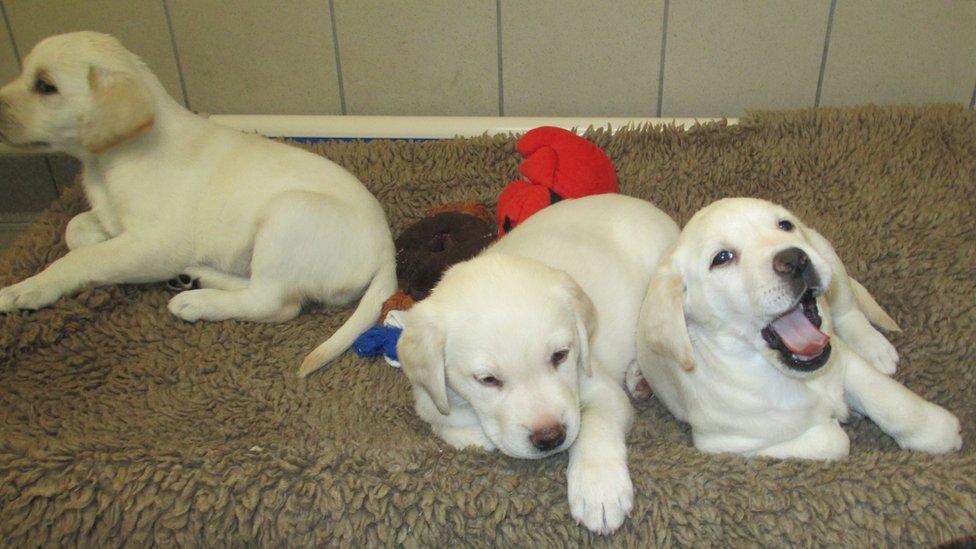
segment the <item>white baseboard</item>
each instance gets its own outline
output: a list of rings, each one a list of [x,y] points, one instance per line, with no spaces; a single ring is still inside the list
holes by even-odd
[[[254,132],[273,137],[350,139],[388,138],[403,139],[443,139],[458,136],[465,137],[524,132],[535,127],[550,125],[581,131],[590,126],[619,128],[627,126],[652,125],[675,125],[686,129],[697,122],[711,122],[723,119],[717,118],[649,118],[597,117],[476,117],[454,116],[333,116],[316,115],[300,116],[278,115],[211,115],[210,120],[244,131]],[[727,123],[734,124],[739,120],[735,118],[729,118]]]

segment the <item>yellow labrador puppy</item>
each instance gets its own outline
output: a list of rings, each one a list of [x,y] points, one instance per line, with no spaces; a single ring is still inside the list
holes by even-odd
[[[182,273],[198,279],[201,287],[172,297],[168,310],[186,320],[221,320],[284,321],[298,315],[304,300],[343,305],[363,295],[355,314],[309,359],[318,367],[343,351],[377,318],[382,303],[396,287],[394,246],[380,203],[351,173],[318,155],[214,124],[177,105],[143,62],[111,36],[88,31],[53,36],[39,43],[24,61],[22,74],[0,90],[0,138],[13,145],[28,145],[70,154],[82,160],[84,190],[92,209],[73,218],[67,226],[66,241],[70,251],[37,275],[0,291],[0,312],[41,308],[88,285],[163,281]]]
[[[635,331],[641,300],[656,263],[678,234],[677,225],[665,214],[645,201],[619,195],[601,195],[560,202],[539,212],[477,257],[449,269],[430,296],[409,310],[398,346],[398,357],[414,389],[416,411],[440,438],[456,448],[474,447],[499,451],[516,458],[539,459],[569,448],[568,495],[572,517],[596,533],[610,533],[619,527],[632,507],[633,489],[627,467],[625,438],[633,413],[622,384],[628,368],[635,368],[636,352]]]
[[[655,393],[677,418],[691,424],[695,447],[707,452],[726,452],[782,458],[839,459],[849,454],[849,438],[838,422],[847,419],[850,408],[871,418],[903,447],[938,454],[961,448],[960,422],[942,407],[929,403],[886,375],[893,371],[897,356],[888,341],[869,324],[868,319],[887,329],[898,330],[894,322],[859,284],[849,278],[842,263],[828,242],[782,207],[757,199],[724,199],[702,209],[687,223],[673,249],[655,273],[641,312],[638,337],[639,367]]]

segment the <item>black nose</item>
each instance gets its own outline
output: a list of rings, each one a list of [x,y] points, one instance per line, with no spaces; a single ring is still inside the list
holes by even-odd
[[[773,269],[782,276],[789,278],[796,278],[801,277],[808,267],[809,262],[809,258],[803,250],[795,247],[793,247],[780,251],[773,259]]]
[[[547,451],[558,447],[565,441],[566,429],[564,424],[553,424],[537,430],[533,431],[529,438],[535,448],[541,451]]]
[[[781,251],[773,258],[773,267],[774,271],[793,285],[798,294],[809,289],[819,288],[821,284],[819,276],[815,268],[811,268],[809,257],[804,251],[796,247],[792,247]]]

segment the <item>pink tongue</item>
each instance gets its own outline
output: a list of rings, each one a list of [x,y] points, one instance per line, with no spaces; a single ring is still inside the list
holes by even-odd
[[[829,336],[823,333],[815,326],[810,321],[804,314],[801,307],[797,307],[793,311],[771,323],[770,325],[790,351],[797,355],[812,356],[820,354],[829,342]]]

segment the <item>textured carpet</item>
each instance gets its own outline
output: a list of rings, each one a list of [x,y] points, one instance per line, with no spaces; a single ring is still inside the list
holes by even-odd
[[[170,294],[157,285],[92,289],[39,312],[0,316],[0,540],[2,545],[96,544],[277,545],[283,544],[538,545],[604,543],[573,523],[566,500],[565,454],[541,461],[520,461],[497,455],[454,451],[435,439],[413,413],[406,378],[380,360],[363,360],[350,354],[306,381],[293,375],[303,355],[337,327],[349,312],[315,310],[281,326],[232,322],[185,324],[164,308]],[[935,545],[976,533],[976,317],[976,113],[951,106],[756,113],[736,127],[714,124],[689,130],[645,129],[588,135],[614,158],[623,192],[650,199],[682,223],[699,207],[723,196],[755,195],[785,204],[832,240],[849,267],[905,330],[893,339],[903,359],[896,377],[917,392],[956,413],[964,426],[964,450],[937,458],[901,450],[867,419],[851,424],[852,456],[840,463],[779,462],[700,454],[691,447],[689,430],[672,419],[655,400],[642,404],[628,442],[637,502],[632,516],[610,541],[628,545]],[[315,149],[351,169],[378,195],[397,231],[432,205],[465,198],[492,202],[519,165],[512,137],[429,142],[334,143]],[[71,188],[0,258],[0,285],[19,280],[64,253],[63,226],[83,205],[79,189]]]

